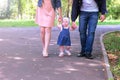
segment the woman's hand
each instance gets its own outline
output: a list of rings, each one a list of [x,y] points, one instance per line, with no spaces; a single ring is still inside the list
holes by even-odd
[[[62,23],[62,9],[60,8],[58,8],[59,17],[58,18],[58,22]]]
[[[61,23],[62,23],[62,16],[59,16],[58,18],[58,22]]]

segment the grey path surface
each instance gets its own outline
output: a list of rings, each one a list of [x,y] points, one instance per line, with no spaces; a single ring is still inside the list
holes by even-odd
[[[93,54],[95,58],[96,59],[90,60],[84,58],[80,58],[76,57],[76,54],[80,52],[80,46],[79,35],[78,30],[73,31],[71,32],[72,44],[71,53],[72,51],[72,56],[70,57],[66,56],[62,58],[59,58],[58,55],[59,52],[58,47],[56,44],[57,38],[59,31],[58,29],[54,28],[53,27],[52,35],[52,39],[49,48],[50,57],[48,58],[43,58],[41,54],[42,46],[40,40],[40,36],[39,34],[40,32],[38,27],[26,28],[0,28],[0,80],[106,80],[106,78],[105,67],[103,66],[104,62],[103,61],[103,57],[100,42],[100,35],[104,33],[109,31],[120,30],[120,25],[115,25],[117,26],[99,26],[97,27],[96,36],[94,44]]]

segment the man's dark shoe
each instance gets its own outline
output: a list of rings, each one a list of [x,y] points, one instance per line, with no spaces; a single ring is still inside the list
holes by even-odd
[[[77,57],[85,57],[85,56],[84,52],[81,52],[77,54]]]
[[[85,54],[85,57],[88,59],[94,59],[94,57],[90,54]]]

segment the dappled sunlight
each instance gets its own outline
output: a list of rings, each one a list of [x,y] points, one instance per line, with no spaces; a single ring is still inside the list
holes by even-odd
[[[75,68],[69,65],[65,65],[65,67],[55,69],[58,71],[59,71],[67,73],[72,73],[74,71],[79,71],[79,69],[75,69]]]
[[[7,0],[0,0],[0,3],[3,3],[1,4],[0,5],[0,9],[8,8],[7,7]]]
[[[1,65],[0,70],[1,68],[0,73],[1,71],[0,76],[2,79],[6,79],[7,77],[11,79],[13,79],[9,77],[14,77],[15,77],[20,80],[24,80],[32,78],[34,76],[38,76],[42,79],[50,79],[50,80],[54,77],[61,76],[63,74],[67,75],[71,75],[73,74],[78,76],[78,73],[83,73],[83,75],[86,74],[90,75],[93,73],[88,72],[84,72],[84,70],[88,70],[88,66],[93,72],[97,72],[101,69],[98,68],[99,64],[98,66],[98,61],[94,60],[95,61],[89,60],[85,60],[87,59],[82,58],[82,60],[80,57],[80,59],[76,57],[72,56],[68,58],[69,57],[59,58],[55,56],[50,57],[48,58],[44,58],[41,56],[37,57],[39,56],[31,57],[33,56],[29,57],[28,56],[24,57],[21,57],[21,55],[13,56],[8,55],[3,58],[6,60],[0,61],[0,63],[2,66]],[[82,61],[83,59],[84,61],[83,63]],[[73,57],[74,59],[74,60],[72,59]],[[85,63],[86,61],[88,62],[86,63]],[[6,66],[9,65],[9,67]],[[8,74],[9,74],[11,75],[9,76]],[[7,63],[2,63],[5,62]],[[3,76],[6,75],[8,76]],[[9,69],[9,72],[8,71]]]
[[[57,45],[57,41],[55,40],[51,40],[50,45]]]
[[[63,80],[78,80],[78,78],[85,80],[86,80],[86,75],[90,76],[95,75],[94,77],[101,77],[101,75],[104,75],[103,72],[105,70],[103,66],[102,67],[103,61],[101,61],[96,58],[92,60],[87,59],[84,57],[80,58],[76,57],[76,54],[79,53],[80,44],[77,38],[72,38],[72,46],[71,51],[72,55],[73,56],[69,57],[66,55],[62,58],[60,58],[58,57],[59,49],[56,43],[57,36],[56,36],[51,40],[49,49],[49,53],[50,53],[48,58],[44,58],[42,55],[42,44],[40,41],[40,37],[32,34],[33,33],[37,34],[37,32],[26,30],[26,32],[24,33],[22,33],[22,29],[20,32],[17,32],[17,36],[14,32],[11,36],[11,34],[5,34],[7,35],[7,39],[6,37],[2,37],[0,40],[2,45],[1,44],[1,49],[0,56],[1,54],[0,61],[0,79],[3,80],[32,80],[36,79],[37,80],[41,79],[42,80],[57,80],[58,78],[61,80],[62,80],[63,76],[65,79]],[[83,77],[82,79],[80,75],[84,76]],[[2,32],[1,36],[3,34]],[[95,80],[97,80],[96,78]]]
[[[40,42],[40,38],[34,37],[30,37],[32,38],[22,38],[24,39],[33,40],[37,41],[36,40],[38,41],[39,40]]]
[[[0,42],[7,41],[9,39],[4,39],[0,38]]]
[[[4,76],[3,74],[1,68],[0,71],[0,79],[8,80],[10,79],[6,78],[5,74]]]
[[[72,44],[74,43],[70,44],[73,46],[80,45],[79,43],[74,44],[76,43]]]
[[[0,39],[0,41],[4,41],[4,39]]]
[[[97,62],[97,63],[93,61],[88,63],[87,64],[82,62],[74,62],[74,65],[83,66],[87,65],[89,67],[95,67],[99,66],[99,62]],[[86,61],[87,61],[87,60],[86,59]]]
[[[7,58],[17,60],[23,60],[25,58],[19,57],[9,57],[11,56],[7,57]]]
[[[74,62],[75,65],[85,65],[85,63],[81,62]]]
[[[91,63],[87,65],[91,66],[95,67],[93,66],[98,66],[100,64]]]

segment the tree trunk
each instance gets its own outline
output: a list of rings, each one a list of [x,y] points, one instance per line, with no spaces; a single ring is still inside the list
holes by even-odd
[[[22,19],[22,5],[21,0],[18,0],[18,19]]]
[[[7,0],[7,5],[6,16],[8,18],[10,18],[10,0]]]
[[[72,2],[72,0],[68,0],[67,11],[67,17],[70,17],[70,9]]]

